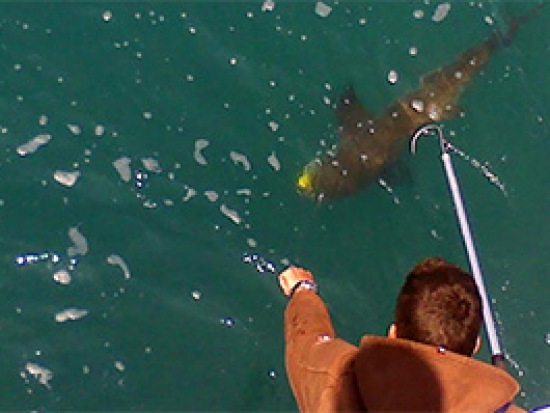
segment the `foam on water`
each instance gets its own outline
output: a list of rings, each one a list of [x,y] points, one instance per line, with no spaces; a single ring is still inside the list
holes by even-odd
[[[37,380],[41,384],[48,388],[51,388],[50,382],[53,378],[53,372],[45,367],[37,363],[31,362],[27,362],[25,365],[25,371],[21,374],[24,379],[28,373]]]
[[[267,160],[270,166],[276,171],[280,171],[281,167],[281,165],[280,161],[277,156],[275,152],[273,152],[268,156]]]
[[[26,143],[21,145],[17,147],[17,153],[22,157],[24,157],[35,152],[39,149],[47,144],[51,141],[52,137],[50,134],[40,134],[35,137]]]
[[[250,171],[252,167],[251,163],[247,156],[243,154],[236,151],[230,151],[230,157],[234,164],[240,165],[243,167],[245,171]]]
[[[130,181],[132,176],[131,165],[131,160],[129,157],[123,156],[125,157],[118,158],[117,160],[113,161],[113,165],[120,177],[124,182],[128,182]]]
[[[332,11],[332,7],[321,1],[317,1],[315,5],[315,13],[320,17],[324,18],[328,17],[331,13]]]
[[[76,308],[69,308],[62,310],[55,314],[55,321],[59,323],[63,323],[69,321],[75,321],[80,319],[88,315],[88,310]]]
[[[157,159],[151,158],[142,158],[142,163],[145,169],[150,172],[157,173],[157,174],[162,172],[162,170],[159,163]]]
[[[242,219],[239,214],[236,210],[230,208],[224,204],[223,204],[221,205],[220,206],[220,210],[222,213],[224,215],[237,225],[241,224],[242,220]]]
[[[432,16],[432,20],[435,22],[440,22],[444,20],[447,16],[451,9],[451,4],[446,2],[444,3],[440,3],[436,8],[433,15]]]
[[[70,171],[56,170],[53,175],[54,180],[60,184],[67,187],[73,187],[77,182],[81,175],[81,171]]]
[[[219,195],[218,192],[212,190],[208,190],[204,192],[205,197],[211,202],[215,202],[219,199]]]
[[[70,257],[87,255],[88,251],[88,244],[87,240],[77,227],[71,227],[68,231],[68,235],[70,239],[74,244],[67,249],[67,255]]]
[[[208,140],[204,139],[200,139],[196,140],[195,145],[194,157],[197,163],[200,165],[206,166],[208,162],[203,154],[203,151],[208,147],[210,143]]]
[[[131,273],[127,264],[125,260],[120,256],[116,254],[112,254],[107,257],[107,262],[111,265],[118,266],[122,271],[124,278],[127,279],[131,278]]]

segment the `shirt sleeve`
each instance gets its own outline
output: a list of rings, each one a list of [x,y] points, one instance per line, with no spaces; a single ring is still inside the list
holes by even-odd
[[[315,293],[309,290],[298,290],[291,299],[285,311],[285,334],[286,350],[285,359],[288,378],[300,411],[315,411],[321,405],[328,406],[335,402],[330,394],[335,392],[339,388],[353,381],[350,375],[350,364],[358,348],[335,337],[335,333],[328,310],[320,297]],[[322,400],[327,398],[332,399],[328,404]]]
[[[327,336],[333,338],[335,334],[329,313],[324,303],[318,295],[312,291],[308,290],[297,290],[289,302],[285,311],[285,338],[287,345],[287,351],[291,345],[293,353],[307,351],[307,343],[321,336]]]

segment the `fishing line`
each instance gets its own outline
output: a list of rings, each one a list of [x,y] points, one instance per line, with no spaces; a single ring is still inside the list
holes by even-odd
[[[464,160],[470,163],[471,166],[480,171],[485,178],[493,185],[501,191],[505,197],[508,197],[508,193],[505,185],[499,178],[499,177],[490,170],[487,162],[482,163],[475,158],[470,156],[450,142],[447,142],[449,151],[450,149]]]
[[[489,167],[489,163],[480,161],[476,158],[471,156],[450,142],[445,140],[445,151],[451,151],[456,154],[462,159],[470,164],[475,169],[481,172],[481,173],[490,183],[501,191],[505,197],[508,197],[506,186],[495,173],[493,173]],[[443,126],[429,124],[422,127],[414,134],[411,140],[411,152],[414,156],[416,152],[416,143],[419,137],[426,133],[426,128],[431,128],[443,129]]]

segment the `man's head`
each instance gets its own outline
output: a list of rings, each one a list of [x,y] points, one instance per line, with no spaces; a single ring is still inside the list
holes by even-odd
[[[478,336],[481,324],[481,301],[478,290],[472,277],[461,269],[439,258],[429,258],[417,264],[409,274],[398,296],[394,319],[394,324],[390,329],[390,335],[400,338],[407,339],[435,346],[441,346],[451,351],[468,356],[474,353],[478,344]]]

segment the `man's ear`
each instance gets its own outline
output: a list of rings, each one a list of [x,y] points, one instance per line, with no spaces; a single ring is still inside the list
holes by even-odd
[[[482,343],[482,341],[481,336],[478,336],[476,340],[475,346],[473,352],[472,351],[472,356],[478,353],[481,347]]]
[[[390,338],[394,339],[397,338],[397,328],[395,323],[393,323],[388,327],[387,337]]]

